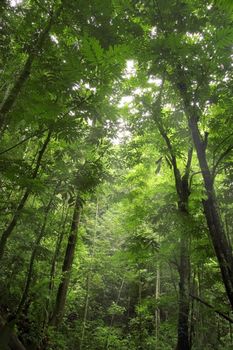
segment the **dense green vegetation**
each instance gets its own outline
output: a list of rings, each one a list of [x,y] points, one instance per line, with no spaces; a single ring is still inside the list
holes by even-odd
[[[0,184],[1,188],[0,211],[0,350],[127,350],[209,350],[227,350],[233,348],[233,255],[232,251],[233,207],[233,1],[227,0],[2,0],[0,4],[0,142]]]

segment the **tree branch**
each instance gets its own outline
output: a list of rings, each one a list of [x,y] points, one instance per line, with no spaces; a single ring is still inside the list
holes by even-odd
[[[193,153],[193,147],[191,146],[188,152],[188,156],[187,161],[185,168],[184,178],[188,179],[189,177],[190,172],[191,168],[192,159]]]
[[[229,316],[218,310],[212,305],[198,297],[190,293],[188,294],[195,300],[196,300],[206,306],[211,309],[220,316],[226,320],[231,323],[233,323],[233,319],[229,317]]]
[[[232,136],[233,136],[233,133],[231,133],[227,136],[225,136],[227,137],[223,139],[215,148],[213,152],[215,154],[222,145]]]
[[[198,174],[199,174],[203,173],[200,171],[199,171],[192,173],[192,175],[190,176],[189,185],[190,190],[191,189],[193,177]]]
[[[9,147],[10,148],[3,150],[5,151],[1,151],[0,154],[1,155],[8,152],[9,151],[19,146],[30,139],[36,136],[42,135],[44,132],[48,130],[49,129],[45,129],[43,130],[39,132],[39,131],[35,133],[34,134],[27,137],[19,142],[13,146]]]
[[[217,169],[222,160],[233,150],[233,145],[231,145],[221,154],[213,167],[212,173],[214,178],[217,174]]]

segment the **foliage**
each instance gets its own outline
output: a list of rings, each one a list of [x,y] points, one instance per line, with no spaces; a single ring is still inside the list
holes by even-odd
[[[230,253],[232,242],[232,202],[233,192],[232,75],[233,9],[231,0],[166,0],[149,1],[95,0],[11,1],[3,0],[0,5],[0,63],[1,67],[0,90],[0,184],[1,188],[0,251],[2,250],[0,280],[0,346],[8,348],[9,339],[5,337],[6,331],[27,349],[60,350],[156,349],[167,350],[176,348],[182,295],[182,243],[189,261],[188,292],[188,335],[193,349],[232,349],[232,326],[215,311],[233,317],[224,284],[202,204],[208,199],[199,155],[190,126],[194,115],[212,182],[216,211],[220,213],[222,229],[226,234]],[[51,322],[59,294],[59,287],[67,276],[68,293],[64,297],[65,309],[56,325]],[[187,194],[184,216],[182,207],[181,192]],[[65,272],[64,266],[70,259],[72,268]],[[191,162],[188,167],[190,147],[194,145]],[[81,213],[80,222],[77,218],[77,206]],[[73,258],[68,252],[75,247]],[[71,241],[76,233],[77,241]]]

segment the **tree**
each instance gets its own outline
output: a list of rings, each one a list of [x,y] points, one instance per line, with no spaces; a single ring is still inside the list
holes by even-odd
[[[0,283],[0,347],[7,349],[78,349],[82,350],[131,349],[209,349],[224,350],[232,348],[232,236],[232,141],[232,3],[228,0],[191,0],[121,1],[78,0],[30,1],[1,1],[0,40],[1,55],[0,104],[1,143],[0,148],[0,185],[1,189],[0,212],[0,256],[1,260]]]

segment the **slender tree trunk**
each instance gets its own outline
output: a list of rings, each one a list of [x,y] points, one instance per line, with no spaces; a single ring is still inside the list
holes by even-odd
[[[202,345],[204,342],[204,331],[205,322],[204,315],[203,311],[202,304],[198,303],[196,303],[196,324],[195,341],[195,345],[197,348],[201,348],[203,347]],[[202,290],[203,272],[203,268],[199,266],[197,270],[197,288],[196,292],[197,296],[201,297],[202,295]]]
[[[48,216],[51,206],[53,199],[53,197],[51,197],[50,201],[47,207],[46,207],[44,219],[40,232],[35,242],[34,248],[31,255],[28,271],[24,288],[20,301],[17,308],[16,312],[8,317],[8,319],[7,324],[6,322],[2,331],[5,332],[5,330],[10,329],[14,330],[13,329],[14,326],[18,320],[27,299],[29,290],[30,289],[31,281],[33,274],[33,269],[34,263],[36,256],[37,250],[42,238],[43,238],[47,222]],[[9,340],[10,343],[10,339],[14,339],[11,337]]]
[[[52,317],[50,321],[50,325],[57,327],[61,322],[63,317],[66,299],[70,278],[71,271],[74,258],[75,250],[80,219],[81,209],[81,205],[79,196],[77,195],[74,208],[73,217],[72,221],[70,234],[68,238],[68,241],[62,269],[62,276],[61,281],[58,288],[55,305]]]
[[[138,350],[142,350],[143,348],[143,335],[142,337],[143,330],[143,326],[142,313],[140,309],[139,312],[139,328],[138,326],[139,335],[138,340],[139,338]],[[142,279],[141,275],[140,266],[139,267],[139,273],[138,290],[138,302],[139,306],[141,306],[142,300]]]
[[[180,241],[180,255],[179,278],[180,276],[179,285],[179,301],[178,324],[178,333],[177,350],[190,350],[189,325],[189,291],[190,279],[189,281],[190,273],[189,248],[187,238],[182,237]]]
[[[121,295],[125,282],[125,277],[123,277],[118,293],[116,303],[116,305],[118,305],[120,300]],[[109,348],[109,341],[110,333],[108,333],[105,345],[105,349],[108,350]],[[115,317],[114,313],[111,318],[110,325],[110,329],[111,329],[114,323]],[[140,294],[141,296],[141,293]]]
[[[181,233],[180,242],[180,250],[179,273],[179,300],[178,323],[178,331],[177,350],[190,350],[189,325],[189,318],[190,300],[189,296],[190,282],[190,263],[189,242],[189,238],[187,235],[187,230],[186,229]],[[176,183],[179,184],[179,187],[176,185],[179,198],[178,206],[178,210],[181,215],[181,217],[184,227],[187,223],[189,215],[188,208],[189,189],[188,185],[189,173],[191,163],[191,158],[187,160],[190,164],[186,167],[186,173],[181,179],[177,179]],[[189,154],[189,157],[192,157],[192,154]]]
[[[97,230],[99,211],[98,199],[97,197],[96,203],[95,222],[94,232],[93,239],[91,255],[91,261],[90,270],[88,271],[87,280],[87,286],[85,302],[85,306],[83,320],[82,330],[80,342],[79,349],[82,350],[84,340],[85,336],[86,325],[88,313],[89,303],[90,290],[92,275],[93,266],[95,254],[96,240]]]
[[[13,85],[9,90],[0,106],[0,130],[4,129],[7,117],[13,106],[26,81],[27,81],[30,75],[33,62],[38,57],[46,39],[47,38],[52,26],[56,21],[60,14],[63,6],[62,3],[58,8],[50,17],[47,23],[44,28],[40,33],[36,41],[32,38],[31,48],[29,50],[28,56],[21,71],[15,81]]]
[[[121,283],[118,293],[117,299],[116,301],[116,305],[119,305],[120,300],[122,292],[125,282],[125,277],[123,277]],[[112,327],[114,323],[115,317],[114,313],[111,318],[110,327]]]
[[[207,195],[207,199],[203,201],[203,207],[211,239],[219,265],[221,272],[222,278],[230,304],[233,310],[233,261],[232,248],[228,240],[220,215],[214,188],[214,174],[211,173],[207,160],[206,153],[207,140],[203,140],[198,127],[198,120],[199,112],[191,104],[187,93],[188,92],[181,88],[180,92],[183,99],[186,113],[188,117],[189,126],[196,151]]]
[[[87,287],[85,300],[85,304],[83,320],[82,331],[81,336],[79,349],[82,350],[84,338],[85,336],[86,325],[88,312],[89,305],[89,301],[90,285],[90,278],[91,280],[90,272],[87,277]]]
[[[65,232],[65,224],[66,226],[69,210],[69,208],[67,209],[65,214],[65,206],[64,204],[63,209],[61,223],[61,231],[58,236],[57,238],[56,245],[54,253],[51,264],[50,273],[50,275],[48,287],[48,298],[45,305],[44,312],[44,317],[42,329],[43,337],[41,337],[41,341],[38,347],[38,349],[43,350],[41,349],[46,349],[47,345],[47,328],[50,318],[50,313],[51,297],[54,285],[54,279],[56,270],[56,266],[58,258],[61,248],[61,246]]]
[[[65,232],[65,226],[67,221],[68,213],[68,209],[66,213],[64,220],[62,217],[61,230],[61,231],[57,238],[56,246],[54,254],[52,260],[50,272],[50,277],[48,289],[49,295],[50,295],[53,289],[54,279],[55,275],[56,267],[57,260],[61,249],[61,246]],[[46,310],[48,310],[49,305],[47,305]]]
[[[35,260],[39,245],[40,245],[41,241],[44,236],[47,223],[48,217],[51,207],[53,201],[53,197],[56,191],[57,190],[55,190],[46,208],[45,209],[45,214],[43,223],[38,236],[36,239],[33,250],[31,256],[28,271],[26,280],[23,293],[17,309],[15,314],[15,318],[19,317],[22,310],[27,299],[30,287],[33,274],[33,269]]]
[[[190,331],[189,338],[190,348],[192,348],[193,342],[193,338],[195,338],[195,306],[194,299],[191,300],[190,311]],[[195,269],[192,278],[192,286],[190,287],[190,291],[193,293],[195,293],[195,282],[196,272]]]
[[[156,280],[155,291],[155,300],[157,303],[160,297],[160,268],[159,263],[158,261],[157,266]],[[156,344],[158,344],[159,333],[160,321],[160,310],[158,306],[156,306],[155,313],[155,330]]]
[[[190,350],[189,335],[189,306],[190,302],[189,298],[190,278],[190,268],[189,245],[189,239],[186,231],[181,233],[180,239],[179,280],[179,299],[178,322],[177,330],[178,334],[177,345],[176,350]],[[158,99],[159,110],[157,112],[154,117],[155,121],[160,133],[166,144],[169,152],[174,175],[176,190],[178,198],[178,211],[185,226],[187,222],[187,218],[189,214],[188,209],[188,202],[190,193],[189,190],[189,176],[193,152],[192,148],[189,150],[186,165],[185,173],[182,177],[177,164],[177,160],[171,142],[163,125],[163,122],[161,116],[161,99],[164,81],[163,81]]]
[[[21,199],[17,208],[11,221],[6,228],[3,233],[0,240],[0,260],[1,260],[4,254],[7,241],[12,233],[19,219],[29,196],[31,192],[30,188],[27,188],[25,192]],[[51,132],[49,132],[39,152],[34,170],[31,178],[34,179],[36,178],[41,164],[42,158],[47,148],[49,142],[51,138]]]

